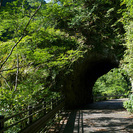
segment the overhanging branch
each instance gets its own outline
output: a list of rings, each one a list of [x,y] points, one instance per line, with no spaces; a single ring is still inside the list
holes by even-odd
[[[11,88],[6,79],[1,73],[0,75],[4,80],[10,90],[11,90]]]
[[[0,70],[7,61],[11,55],[14,49],[20,42],[23,38],[25,35],[26,37],[26,30],[28,26],[30,23],[30,22],[40,8],[41,7],[41,3],[34,13],[30,18],[28,22],[23,31],[23,33],[21,37],[20,38],[11,49],[10,53],[9,54],[1,65],[0,68]]]

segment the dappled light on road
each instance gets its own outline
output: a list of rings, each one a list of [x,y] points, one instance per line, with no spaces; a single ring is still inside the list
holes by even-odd
[[[100,102],[97,102],[93,104],[88,105],[84,108],[79,110],[74,110],[70,113],[64,128],[61,132],[62,133],[119,133],[117,132],[124,133],[132,133],[133,131],[133,115],[130,115],[123,107],[123,101],[127,99],[115,99],[113,100],[104,101]]]

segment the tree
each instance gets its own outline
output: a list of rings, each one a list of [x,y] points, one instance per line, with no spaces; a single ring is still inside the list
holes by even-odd
[[[132,3],[133,1],[131,1],[123,0],[123,4],[126,4],[127,8],[123,14],[123,19],[120,20],[123,22],[126,33],[125,36],[125,43],[122,45],[126,46],[127,50],[126,48],[124,59],[124,60],[121,61],[122,67],[128,74],[130,78],[132,84],[133,82],[133,74],[132,76],[133,72],[132,69],[133,63],[133,59],[132,61],[133,55],[132,57],[133,53],[133,49],[132,42],[133,44],[132,34],[133,36],[132,28],[133,30],[132,26],[133,24],[132,17],[133,19],[132,15],[133,15],[132,11],[133,11],[132,7]]]
[[[129,0],[123,0],[123,4],[122,2],[123,6],[125,3],[126,7],[126,8],[123,13],[123,18],[120,19],[121,23],[122,21],[126,32],[125,35],[125,43],[122,45],[126,46],[126,50],[124,55],[124,59],[122,60],[121,61],[121,68],[125,70],[128,75],[130,79],[132,90],[133,92],[133,69],[132,71],[133,65],[133,44],[132,46],[133,42],[133,38],[132,40],[133,32],[133,11],[132,4],[133,0],[127,1]],[[129,100],[124,102],[124,106],[128,111],[132,113],[133,111],[133,95],[132,93],[129,97]]]
[[[103,49],[111,48],[116,50],[119,47],[123,47],[118,44],[122,43],[122,42],[121,38],[124,32],[123,26],[121,22],[117,22],[118,19],[122,17],[122,14],[117,12],[121,9],[125,7],[120,7],[120,1],[109,1],[105,0],[99,1],[100,0],[84,1],[85,0],[77,1],[70,1],[72,0],[65,1],[61,1],[55,0],[53,5],[48,5],[49,7],[46,15],[47,15],[52,25],[55,25],[55,28],[59,28],[68,33],[75,36],[79,39],[81,39],[84,43],[84,45],[86,45],[90,48],[97,49],[95,50],[103,52]],[[120,52],[117,51],[120,56]]]
[[[129,80],[128,75],[123,74],[123,71],[119,68],[120,69],[116,68],[118,69],[114,69],[109,72],[98,79],[95,84],[93,90],[94,97],[101,96],[116,96],[116,98],[119,98],[120,95],[124,95],[126,96],[125,97],[128,95],[131,89],[130,81]],[[107,98],[109,97],[103,99],[111,99],[112,97]],[[100,100],[102,99],[97,99]],[[124,96],[122,96],[123,98]]]
[[[76,50],[79,45],[75,38],[70,36],[64,32],[60,31],[59,29],[55,29],[46,24],[47,20],[43,15],[46,9],[45,2],[40,9],[40,5],[37,10],[36,8],[40,3],[40,2],[33,5],[31,3],[32,8],[27,5],[27,1],[23,1],[23,8],[21,1],[15,1],[6,5],[0,12],[0,21],[2,22],[0,36],[1,40],[0,41],[0,49],[2,49],[0,56],[1,60],[0,65],[1,66],[0,71],[1,80],[0,84],[0,88],[1,106],[3,111],[8,109],[10,113],[14,110],[18,111],[18,109],[21,109],[32,101],[32,103],[40,102],[43,97],[51,97],[51,94],[58,95],[58,94],[49,90],[54,88],[56,74],[68,64],[76,60],[80,55],[80,51]]]
[[[60,71],[65,70],[65,74],[72,72],[71,67],[78,59],[84,59],[84,56],[87,51],[95,51],[102,54],[107,53],[111,51],[111,53],[116,53],[118,59],[122,57],[121,52],[123,52],[123,47],[119,45],[123,42],[122,38],[124,31],[122,23],[117,21],[121,16],[122,14],[117,12],[122,8],[119,0],[117,2],[113,1],[102,0],[102,1],[97,0],[85,1],[84,0],[78,1],[67,0],[65,1],[61,0],[59,1],[55,0],[47,4],[42,2],[41,8],[39,0],[16,0],[12,2],[7,4],[1,8],[0,13],[1,28],[0,35],[0,49],[2,49],[0,56],[0,64],[1,68],[0,72],[1,76],[0,89],[1,92],[0,95],[2,98],[1,103],[4,109],[8,108],[11,109],[16,108],[16,102],[19,102],[18,106],[21,105],[27,105],[29,101],[36,102],[40,102],[44,96],[50,96],[50,94],[58,94],[52,91],[55,90],[59,90],[56,85],[56,77]],[[39,10],[36,8],[39,6]],[[119,46],[121,49],[118,50]]]

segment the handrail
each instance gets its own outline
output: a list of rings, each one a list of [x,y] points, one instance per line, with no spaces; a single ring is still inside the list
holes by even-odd
[[[13,115],[5,118],[1,120],[0,121],[0,122],[4,122],[12,118],[20,115],[21,114],[23,114],[31,110],[32,109],[26,109],[26,110],[19,113]],[[34,107],[35,108],[37,108],[42,106],[43,104],[42,103],[36,106],[35,104]],[[50,100],[46,103],[49,104],[53,101],[51,100]],[[55,101],[53,104],[56,103]],[[60,99],[59,98],[59,100],[60,100]]]
[[[28,117],[23,118],[15,123],[3,129],[2,131],[5,131],[10,128],[16,125],[21,122],[22,122],[28,118],[29,118],[35,114],[40,112],[46,108],[42,108],[44,109],[41,109],[35,112],[30,115],[26,116]]]
[[[27,132],[35,133],[46,124],[48,120],[54,116],[56,112],[57,112],[64,106],[64,102],[61,102],[63,103],[59,103],[61,104],[59,105],[54,109],[46,115],[44,116],[43,117],[32,124],[27,128],[19,132],[20,133],[29,133]]]
[[[123,94],[119,95],[111,95],[107,96],[109,95],[103,96],[94,96],[94,100],[95,98],[94,102],[96,99],[111,97],[117,97],[124,96],[128,96],[128,94]]]
[[[26,109],[26,110],[19,113],[13,115],[5,118],[1,120],[0,121],[0,122],[4,122],[10,119],[25,113],[31,110],[32,109]],[[38,106],[34,105],[35,107],[33,108],[37,108],[42,106],[44,104],[40,103],[42,104],[36,105]],[[50,100],[46,103],[49,104],[50,104],[52,100]],[[56,103],[55,101],[53,104]]]
[[[12,118],[13,118],[20,115],[25,113],[29,111],[31,109],[27,109],[27,110],[19,113],[5,118],[1,120],[0,121],[1,122],[5,122]]]
[[[96,96],[96,98],[103,98],[106,97],[104,98],[108,97],[112,97],[123,96],[127,96],[124,94],[120,95],[113,95],[107,96],[109,95],[105,96]]]
[[[0,122],[0,133],[4,133],[2,132],[6,131],[11,128],[18,124],[23,122],[27,119],[28,120],[27,123],[29,121],[28,125],[29,123],[29,125],[33,123],[34,121],[32,120],[34,115],[36,114],[40,114],[38,113],[43,112],[43,116],[48,116],[46,115],[49,114],[51,111],[54,112],[54,108],[57,108],[63,99],[62,99],[58,97],[55,99],[53,99],[49,100],[47,104],[45,103],[47,102],[44,102],[38,105],[34,105],[32,109],[32,107],[27,109],[26,110],[19,113],[5,118],[3,117],[1,117]],[[4,125],[5,122],[9,120],[19,116],[19,115],[23,114],[24,114],[24,116],[26,117],[22,118],[18,121],[6,127]],[[43,117],[41,116],[36,119],[40,119],[40,117]],[[29,111],[29,114],[25,114],[26,113],[28,113]],[[25,126],[24,128],[26,128]],[[22,128],[21,130],[23,130]]]

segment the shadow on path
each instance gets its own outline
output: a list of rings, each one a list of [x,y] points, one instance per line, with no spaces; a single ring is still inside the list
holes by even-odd
[[[98,102],[91,104],[90,104],[79,110],[75,110],[70,113],[66,123],[65,126],[64,130],[63,130],[59,133],[133,133],[133,116],[129,115],[125,110],[123,107],[123,101],[126,99],[113,99],[115,100],[110,100],[106,101]]]

